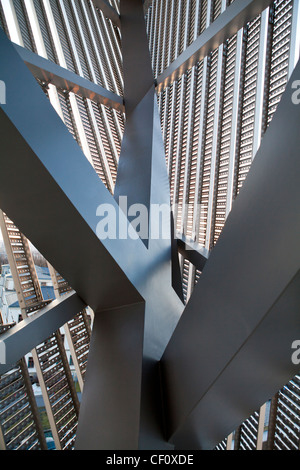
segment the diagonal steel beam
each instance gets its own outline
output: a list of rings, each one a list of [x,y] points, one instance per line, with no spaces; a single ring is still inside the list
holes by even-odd
[[[95,310],[140,301],[141,297],[127,276],[132,269],[132,254],[141,251],[140,256],[143,260],[144,245],[137,240],[126,239],[122,240],[108,239],[100,241],[97,235],[97,227],[99,220],[97,213],[99,205],[106,204],[118,213],[118,206],[105,187],[38,85],[12,45],[1,29],[0,38],[1,77],[6,84],[6,103],[0,107],[1,163],[1,181],[0,196],[2,208],[14,221],[19,228],[57,269],[87,304]],[[121,214],[117,221],[128,227],[126,216]],[[75,259],[73,254],[79,251],[83,254]],[[118,297],[114,296],[117,289]],[[128,268],[127,274],[123,271]]]
[[[124,111],[123,98],[97,84],[90,81],[38,55],[27,49],[16,44],[14,46],[18,53],[34,76],[43,82],[52,84],[59,88],[72,92],[82,97],[91,99],[96,102],[113,108],[119,111]]]
[[[190,46],[171,63],[161,75],[157,77],[157,86],[158,92],[160,92],[185,73],[189,69],[228,39],[238,32],[244,26],[250,21],[257,16],[272,3],[272,0],[235,0]]]
[[[52,301],[50,305],[41,309],[38,313],[23,320],[3,334],[0,339],[1,346],[5,351],[5,364],[0,364],[0,376],[12,368],[12,366],[24,356],[45,340],[66,323],[74,317],[74,312],[79,312],[86,306],[76,293],[73,292],[65,295],[62,299]]]
[[[300,228],[300,188],[299,184],[300,166],[299,154],[300,140],[299,130],[300,106],[293,103],[294,81],[300,76],[300,63],[298,63],[252,165],[246,180],[234,204],[221,235],[206,264],[203,272],[162,358],[162,367],[168,419],[168,436],[178,448],[212,448],[264,403],[298,372],[299,366],[292,363],[292,342],[300,336],[299,312],[300,304],[299,274],[300,264],[299,240]]]

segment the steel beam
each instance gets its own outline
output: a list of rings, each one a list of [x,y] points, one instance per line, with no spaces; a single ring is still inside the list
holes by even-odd
[[[291,362],[291,342],[299,337],[300,275],[299,235],[300,231],[300,192],[299,183],[300,165],[299,156],[300,136],[298,131],[300,119],[300,107],[292,102],[292,83],[300,75],[300,63],[298,63],[256,156],[243,186],[235,202],[216,245],[212,251],[188,304],[166,349],[161,362],[167,411],[168,437],[179,448],[212,448],[271,397],[298,372],[299,367]]]
[[[241,28],[258,15],[273,2],[271,0],[235,0],[195,41],[157,78],[157,84],[158,92],[160,92],[189,69],[228,39],[238,32]]]
[[[205,248],[198,244],[188,239],[182,234],[180,236],[177,232],[177,243],[178,251],[183,257],[189,261],[194,265],[196,269],[200,270],[202,272],[209,256],[209,251]]]
[[[93,450],[101,448],[107,450],[128,450],[137,449],[139,444],[142,367],[144,327],[144,302],[112,310],[102,311],[95,316],[89,353],[89,358],[81,404],[80,416],[75,446],[76,450]]]
[[[4,346],[6,354],[6,364],[0,364],[0,376],[6,372],[24,356],[50,336],[67,322],[74,317],[74,313],[79,312],[86,306],[76,293],[72,292],[57,300],[52,301],[48,306],[42,309],[34,315],[26,318],[1,335],[0,341]]]
[[[116,224],[121,220],[127,229],[128,222],[124,214],[119,215],[117,205],[72,137],[8,39],[1,29],[0,34],[1,76],[7,85],[7,104],[2,106],[0,111],[3,170],[1,174],[1,207],[14,221],[19,228],[56,268],[83,299],[95,311],[105,307],[142,300],[140,296],[121,268],[132,267],[131,254],[140,248],[143,252],[144,245],[130,239],[122,240],[108,239],[100,241],[97,235],[97,225],[100,219],[97,213],[99,205],[106,203],[116,211]],[[84,253],[81,259],[72,255],[81,247]],[[28,212],[23,210],[24,198],[26,194]],[[30,185],[24,176],[26,173],[30,179]],[[8,160],[4,155],[12,155]],[[114,295],[118,289],[118,298]],[[53,243],[54,238],[60,241]]]
[[[119,111],[124,111],[123,98],[100,86],[46,59],[21,46],[14,44],[14,47],[33,75],[42,82],[48,84],[50,83],[61,89],[75,93],[82,97],[91,99],[96,102],[113,108]]]
[[[157,364],[179,318],[183,305],[172,286],[171,215],[169,185],[149,52],[146,34],[142,4],[140,0],[122,0],[121,5],[121,24],[124,77],[124,90],[126,122],[120,157],[114,196],[122,209],[126,210],[121,201],[121,197],[125,197],[128,208],[141,203],[147,210],[148,222],[151,218],[153,206],[164,205],[166,212],[163,222],[165,238],[154,238],[150,228],[143,240],[148,259],[143,254],[143,260],[138,253],[132,254],[135,276],[135,285],[145,301],[144,313],[135,314],[136,305],[129,305],[122,311],[106,311],[96,312],[95,325],[93,329],[90,356],[82,399],[85,404],[80,414],[76,449],[138,449],[172,448],[163,437],[159,370]],[[135,335],[136,350],[133,361],[128,345],[129,356],[120,348],[116,347],[114,353],[113,368],[111,360],[106,361],[98,358],[111,357],[112,352],[103,337],[111,337],[112,333],[118,337]],[[125,373],[135,371],[140,384],[139,390],[135,379],[128,379],[128,390],[121,386],[122,369]],[[106,319],[112,314],[116,315],[116,320],[111,331]],[[127,332],[127,315],[132,329]],[[87,439],[87,429],[89,436],[95,437]],[[103,319],[97,323],[98,316]],[[138,72],[135,66],[139,62]]]

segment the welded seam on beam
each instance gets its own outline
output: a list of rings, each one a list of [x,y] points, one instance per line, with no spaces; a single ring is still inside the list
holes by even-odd
[[[235,0],[195,41],[181,54],[175,60],[156,80],[158,93],[160,92],[211,52],[235,34],[250,21],[257,16],[271,4],[273,0]]]
[[[18,53],[34,76],[40,80],[54,85],[58,88],[70,91],[84,98],[88,98],[93,101],[115,109],[122,112],[124,111],[123,98],[97,84],[92,82],[34,53],[18,45],[14,44],[14,46]]]

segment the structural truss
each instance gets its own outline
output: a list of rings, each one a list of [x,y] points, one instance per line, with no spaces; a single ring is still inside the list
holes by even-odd
[[[294,355],[293,345],[300,344],[300,256],[299,245],[300,223],[300,96],[300,0],[0,0],[0,162],[0,225],[23,319],[18,324],[0,324],[0,348],[6,355],[0,366],[0,447],[4,449],[47,449],[47,442],[24,356],[31,351],[43,397],[51,433],[57,450],[74,449],[136,450],[141,449],[300,449],[300,390],[299,355]],[[31,242],[47,260],[56,298],[44,299],[31,253]],[[82,397],[79,401],[61,333],[62,326],[70,349]],[[117,214],[115,231],[99,234],[99,224],[106,214]],[[162,212],[159,224],[155,216],[158,207]],[[136,221],[143,207],[147,216]]]

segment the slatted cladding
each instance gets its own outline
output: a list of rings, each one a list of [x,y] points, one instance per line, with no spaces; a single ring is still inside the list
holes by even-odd
[[[199,3],[199,0],[178,0],[176,3],[171,0],[166,0],[162,2],[158,0],[153,0],[146,15],[146,25],[149,41],[149,47],[152,59],[152,65],[155,78],[162,73],[196,38],[200,31],[201,16],[200,9],[204,16],[206,13],[206,7]],[[204,19],[204,28],[206,24],[206,16]],[[172,32],[177,30],[178,34]]]
[[[216,187],[215,214],[213,233],[213,243],[215,244],[222,230],[226,216],[226,204],[228,189],[228,173],[230,161],[230,149],[232,144],[231,139],[234,91],[235,85],[235,74],[236,46],[237,40],[236,35],[226,42],[226,63],[224,73],[224,83],[223,106],[221,118],[220,139],[220,143],[218,161],[218,167]]]
[[[170,131],[170,143],[169,152],[167,156],[168,160],[169,170],[170,190],[171,198],[171,202],[175,204],[176,202],[176,194],[174,194],[175,185],[176,167],[176,153],[177,147],[180,143],[178,138],[181,124],[180,118],[181,114],[181,91],[182,85],[180,80],[173,83],[171,87],[172,93],[172,123]]]
[[[1,2],[0,3],[0,26],[4,31],[9,38],[11,38],[10,37],[9,33],[5,16]]]
[[[158,76],[160,72],[161,68],[162,58],[163,36],[163,17],[165,9],[164,2],[156,2],[155,9],[155,23],[154,36],[153,41],[154,39],[154,44],[152,60],[152,65],[154,76]]]
[[[260,25],[261,19],[260,16],[252,21],[248,26],[247,33],[247,45],[245,61],[245,67],[243,93],[242,112],[240,126],[241,130],[240,132],[239,155],[235,192],[237,195],[246,177],[252,162],[253,154],[254,122],[256,99],[256,91],[258,64],[259,43],[260,35]]]
[[[169,63],[172,63],[177,57],[178,39],[180,15],[180,2],[175,2],[172,6],[172,15],[171,32],[172,30],[171,40],[169,46],[169,53],[168,55],[169,59]],[[174,31],[178,32],[176,33],[178,34],[174,34]]]
[[[50,29],[48,19],[45,10],[43,2],[37,0],[33,0],[36,13],[43,40],[47,54],[47,58],[53,62],[59,64],[58,60],[55,47]]]
[[[274,449],[279,450],[299,450],[300,446],[300,376],[296,375],[278,394],[274,444]]]
[[[22,367],[26,364],[21,364],[22,359],[17,365],[8,372],[0,377],[0,424],[2,431],[5,444],[7,450],[40,450],[41,446],[30,401],[28,395],[27,389],[22,372]]]
[[[102,86],[105,85],[101,71],[99,67],[97,55],[95,49],[92,35],[87,23],[87,18],[81,1],[77,3],[69,3],[72,11],[72,15],[76,29],[77,34],[72,29],[74,40],[76,36],[79,38],[82,45],[82,51],[84,55],[85,62],[89,71],[89,76],[91,80]],[[76,45],[79,43],[77,38]],[[78,46],[76,46],[76,50],[78,50]],[[80,61],[82,65],[82,58]],[[88,18],[89,22],[91,20]]]
[[[198,2],[198,0],[190,0],[189,11],[188,15],[189,15],[188,39],[188,44],[186,45],[190,45],[196,38],[198,33],[197,28],[197,21],[196,23],[197,17],[197,9],[199,9]]]
[[[180,14],[179,23],[179,30],[178,47],[176,53],[176,57],[177,57],[186,49],[188,41],[188,37],[189,35],[188,33],[190,24],[189,21],[189,12],[190,0],[186,0],[182,2],[181,7],[179,14]]]
[[[192,79],[192,73],[191,69],[185,74],[182,86],[184,92],[181,99],[181,109],[182,107],[180,130],[180,142],[178,142],[177,156],[177,173],[176,194],[175,201],[178,206],[177,218],[176,222],[178,231],[180,230],[183,222],[183,213],[186,202],[184,198],[186,182],[185,175],[187,167],[189,163],[189,152],[188,154],[189,144],[188,140],[190,137],[188,131],[188,127],[190,124],[190,102],[192,90],[191,77]]]
[[[91,330],[88,316],[85,310],[76,315],[72,320],[68,322],[68,326],[72,340],[73,345],[76,356],[80,370],[83,380],[85,379],[85,375],[87,366],[88,357],[90,340]]]
[[[212,22],[216,20],[217,17],[221,14],[222,0],[213,0],[212,3],[212,9],[211,20]]]
[[[119,59],[120,55],[118,46],[116,43],[116,38],[109,39],[112,33],[111,28],[111,24],[99,13],[95,18],[93,7],[89,1],[88,3],[90,6],[89,10],[90,14],[90,22],[93,32],[98,52],[101,58],[101,62],[105,77],[104,86],[110,90],[121,95],[123,94],[123,87],[122,66]]]
[[[80,34],[76,25],[76,20],[73,13],[72,8],[71,2],[68,0],[63,0],[63,4],[66,12],[67,17],[72,33],[73,38],[80,63],[82,69],[83,77],[91,81],[92,81],[91,71],[90,70],[84,49],[84,48]]]
[[[69,93],[58,89],[58,93],[59,101],[63,115],[63,120],[69,131],[72,135],[73,137],[80,146],[82,149],[82,146],[76,125],[70,102]]]
[[[227,446],[227,439],[225,439],[217,445],[214,450],[218,451],[223,450],[223,451],[226,450]]]
[[[24,47],[34,52],[38,52],[37,51],[33,36],[24,0],[13,0],[13,3],[15,10],[19,26],[22,38],[24,45]]]
[[[208,1],[210,0],[204,0],[200,2],[200,6],[198,2],[198,8],[200,8],[200,13],[198,23],[198,35],[200,35],[206,29],[207,25],[207,21],[208,5]]]
[[[184,259],[183,259],[181,272],[182,276],[182,285],[184,301],[187,302],[188,300],[188,293],[189,279],[189,275],[190,263],[188,260]]]
[[[242,424],[240,428],[239,443],[239,450],[256,450],[257,444],[258,431],[259,417],[259,412],[255,412]]]
[[[114,55],[115,60],[113,60],[112,66],[116,72],[117,78],[120,83],[119,87],[120,87],[119,93],[123,96],[123,65],[122,56],[121,41],[121,37],[120,30],[113,24],[111,20],[107,19],[106,22],[106,28],[108,39],[108,44],[110,45]]]
[[[194,213],[194,205],[197,201],[196,187],[199,176],[197,172],[198,163],[199,141],[199,136],[202,131],[200,128],[200,117],[201,109],[202,91],[203,69],[204,65],[202,59],[195,67],[195,74],[194,78],[195,82],[194,87],[194,99],[192,125],[193,125],[192,134],[192,139],[190,151],[190,162],[189,183],[187,205],[188,203],[188,208],[186,226],[186,235],[193,237],[194,218],[197,217],[197,213]]]
[[[214,125],[215,102],[216,98],[216,87],[218,63],[218,48],[210,54],[209,63],[209,78],[207,94],[207,109],[205,122],[204,141],[203,152],[201,156],[201,185],[200,189],[201,193],[200,198],[200,206],[201,214],[198,232],[198,242],[204,246],[206,242],[207,230],[207,222],[209,198],[209,194],[211,173],[211,163],[213,143]]]
[[[273,13],[272,18],[273,22],[272,35],[272,39],[270,55],[270,66],[268,78],[267,100],[266,121],[266,127],[269,125],[286,86],[288,80],[289,58],[290,49],[291,29],[293,2],[292,0],[275,0],[273,7]]]
[[[92,101],[92,106],[94,114],[101,137],[102,143],[104,150],[105,154],[101,157],[106,159],[109,167],[109,171],[113,180],[114,184],[116,180],[118,159],[117,151],[114,142],[113,136],[110,129],[110,125],[114,125],[112,119],[109,123],[108,114],[106,108],[102,105],[98,105]],[[110,188],[111,192],[113,192],[113,188]],[[109,187],[108,183],[105,184]]]
[[[73,72],[78,73],[78,69],[77,69],[69,39],[64,18],[62,12],[59,0],[51,0],[51,8],[57,30],[59,37],[64,56],[65,61],[66,63],[67,69]]]
[[[118,94],[123,96],[123,87],[122,64],[120,42],[120,36],[118,28],[114,27],[111,21],[105,18],[102,12],[96,10],[90,1],[88,0],[86,9],[89,14],[89,18],[96,46],[101,59],[101,64],[105,77],[105,87]]]
[[[90,153],[91,155],[94,168],[98,175],[106,186],[109,187],[109,181],[108,176],[102,159],[106,157],[102,153],[95,132],[86,99],[76,95],[76,100],[85,134]]]
[[[77,406],[74,402],[74,398],[71,392],[69,371],[66,370],[67,364],[67,360],[65,351],[63,347],[61,333],[58,331],[43,343],[36,347],[36,351],[51,408],[59,438],[60,444],[63,450],[70,450],[74,448],[78,419],[78,413]]]

